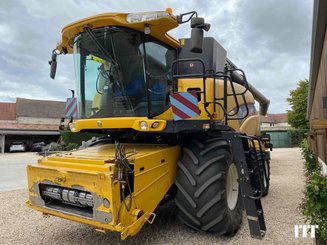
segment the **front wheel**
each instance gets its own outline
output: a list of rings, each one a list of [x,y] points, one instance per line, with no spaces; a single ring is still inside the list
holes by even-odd
[[[186,225],[194,229],[225,235],[234,235],[239,228],[242,221],[242,205],[236,165],[232,163],[232,159],[227,142],[221,139],[211,139],[202,140],[194,140],[183,148],[182,159],[178,162],[179,170],[175,183],[177,187],[177,193],[175,199],[175,203],[179,210],[179,219]]]

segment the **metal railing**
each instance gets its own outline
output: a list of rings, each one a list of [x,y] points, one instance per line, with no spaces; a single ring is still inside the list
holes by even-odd
[[[203,99],[201,100],[204,104],[204,108],[210,120],[213,120],[213,115],[216,111],[216,106],[213,107],[213,113],[209,112],[208,108],[210,104],[217,105],[221,108],[224,114],[225,123],[227,124],[229,120],[242,120],[246,118],[249,114],[249,109],[248,104],[245,97],[245,94],[248,90],[248,83],[245,74],[243,70],[234,68],[230,69],[226,64],[224,71],[216,71],[212,69],[206,69],[203,60],[198,58],[193,58],[191,59],[179,59],[175,60],[172,64],[173,82],[173,92],[178,92],[178,79],[183,78],[202,78],[203,82],[203,90],[195,92],[198,94],[203,94]],[[196,73],[179,74],[179,65],[182,63],[188,63],[192,61],[193,67],[195,62],[199,63],[198,70],[200,72]],[[236,92],[234,84],[240,84],[233,80],[232,73],[234,72],[241,72],[244,79],[242,86],[244,87],[244,90],[240,92]],[[209,77],[213,79],[212,91],[213,89],[213,101],[207,101],[207,84],[206,82]],[[223,79],[223,96],[217,98],[216,79]],[[229,111],[228,106],[228,97],[232,97],[236,106],[234,109]],[[239,95],[242,100],[242,102],[245,106],[245,112],[242,116],[238,116],[240,109]],[[228,93],[228,85],[232,91]]]

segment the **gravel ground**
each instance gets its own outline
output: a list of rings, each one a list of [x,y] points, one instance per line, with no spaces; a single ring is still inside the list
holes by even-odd
[[[244,218],[242,227],[238,233],[232,238],[203,233],[195,232],[181,224],[176,218],[176,209],[173,202],[156,209],[157,217],[153,225],[146,224],[143,228],[140,233],[133,237],[129,237],[124,241],[120,241],[120,235],[117,233],[110,233],[104,234],[97,232],[90,227],[54,217],[44,219],[41,214],[26,207],[24,202],[27,198],[27,189],[0,192],[1,207],[0,212],[0,244],[76,244],[80,245],[85,244],[315,244],[311,238],[294,238],[294,224],[304,224],[304,220],[298,207],[303,197],[304,178],[302,174],[302,166],[303,162],[299,148],[292,148],[290,149],[276,149],[272,152],[271,173],[271,185],[269,195],[262,200],[267,228],[267,233],[263,240],[259,241],[251,238],[249,232],[247,221]]]

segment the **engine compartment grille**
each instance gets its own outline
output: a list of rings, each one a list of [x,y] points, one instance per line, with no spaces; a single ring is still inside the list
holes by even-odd
[[[80,216],[91,218],[93,217],[93,209],[94,205],[92,193],[75,189],[52,185],[40,184],[39,187],[41,196],[44,202],[46,207],[57,210],[63,212]]]

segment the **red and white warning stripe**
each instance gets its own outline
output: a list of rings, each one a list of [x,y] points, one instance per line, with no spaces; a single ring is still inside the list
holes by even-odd
[[[197,98],[196,91],[192,91],[176,93],[170,95],[170,100],[175,121],[181,120],[189,118],[196,117],[200,115],[200,110],[198,106],[198,102]]]

